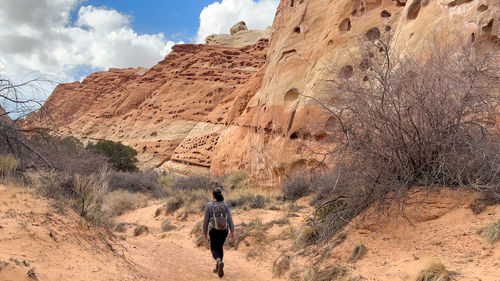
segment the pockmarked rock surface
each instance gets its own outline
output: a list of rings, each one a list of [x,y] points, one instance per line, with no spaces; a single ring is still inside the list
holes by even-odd
[[[259,35],[248,39],[253,30],[240,30],[232,34],[208,36],[206,45],[179,45],[161,62],[150,69],[116,69],[92,74],[81,83],[77,82],[58,86],[45,105],[52,110],[52,119],[57,121],[56,130],[85,139],[108,139],[125,143],[138,150],[141,163],[146,166],[160,166],[183,173],[206,171],[221,175],[238,170],[246,170],[261,182],[276,183],[286,175],[303,168],[322,165],[322,157],[308,148],[335,145],[329,142],[336,123],[306,96],[320,98],[339,98],[338,93],[324,92],[330,77],[325,70],[329,64],[350,66],[357,71],[361,60],[358,47],[368,37],[387,32],[394,34],[390,43],[396,51],[410,55],[422,52],[431,37],[443,42],[455,38],[498,50],[500,46],[500,2],[493,0],[342,0],[334,1],[312,0],[281,0],[268,40]],[[29,119],[30,124],[50,125],[47,119],[32,115]]]

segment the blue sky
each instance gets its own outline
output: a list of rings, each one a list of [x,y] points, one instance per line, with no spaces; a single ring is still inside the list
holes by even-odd
[[[141,34],[158,33],[164,33],[169,40],[177,41],[194,42],[199,25],[199,16],[204,7],[215,2],[214,0],[191,0],[179,1],[151,0],[147,1],[133,0],[88,0],[81,5],[92,5],[98,7],[104,6],[132,16],[133,18],[131,25],[134,30]],[[78,12],[76,9],[72,14],[72,18],[75,19]]]
[[[48,97],[58,83],[80,81],[93,72],[106,70],[110,68],[151,67],[163,59],[177,43],[203,43],[205,38],[212,34],[229,33],[230,27],[240,20],[244,20],[250,29],[264,29],[272,24],[276,10],[280,0],[186,0],[182,1],[148,0],[0,0],[0,76],[19,83],[40,74],[55,82],[43,84],[39,96],[27,95],[42,101]]]

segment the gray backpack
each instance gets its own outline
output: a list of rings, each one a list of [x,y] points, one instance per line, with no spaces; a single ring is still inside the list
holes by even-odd
[[[224,202],[219,201],[215,201],[213,207],[214,228],[218,230],[225,230],[228,228],[227,215],[227,211]]]

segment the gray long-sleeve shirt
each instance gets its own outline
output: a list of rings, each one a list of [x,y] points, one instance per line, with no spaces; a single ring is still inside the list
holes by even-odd
[[[208,233],[209,223],[212,227],[215,224],[213,216],[213,213],[214,201],[210,201],[212,202],[208,202],[205,211],[203,226],[203,230],[205,235]],[[226,207],[228,224],[230,229],[231,233],[234,233],[234,225],[230,210],[226,202],[224,202],[224,206]]]

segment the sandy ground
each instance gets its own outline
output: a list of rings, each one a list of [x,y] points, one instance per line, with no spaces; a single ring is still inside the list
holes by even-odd
[[[161,235],[160,225],[165,216],[154,218],[155,211],[161,204],[154,204],[119,217],[118,221],[148,225],[151,232],[137,237],[133,236],[133,227],[129,228],[121,237],[113,238],[105,232],[89,225],[69,209],[64,216],[53,212],[48,200],[35,196],[24,189],[0,187],[0,280],[32,280],[27,273],[33,268],[39,280],[191,280],[220,280],[212,271],[214,263],[209,250],[195,247],[194,238],[190,233],[197,221],[201,219],[201,215],[193,215],[179,225],[177,230]],[[272,277],[271,266],[254,261],[246,260],[244,251],[225,251],[225,280],[279,280]],[[180,222],[173,214],[171,220]]]
[[[432,259],[440,259],[449,270],[456,272],[453,280],[500,281],[500,241],[492,245],[476,233],[478,229],[500,219],[500,206],[490,206],[481,214],[475,216],[468,206],[475,197],[471,193],[447,190],[430,194],[416,188],[405,206],[404,217],[399,210],[393,209],[390,216],[370,211],[363,217],[352,222],[344,231],[348,236],[341,245],[334,246],[333,242],[312,246],[301,250],[294,247],[292,240],[275,240],[271,243],[262,245],[262,251],[258,257],[248,258],[248,254],[258,245],[252,239],[248,239],[236,250],[225,251],[225,280],[286,280],[291,271],[307,271],[313,263],[317,269],[332,265],[339,265],[347,268],[349,277],[363,277],[355,280],[414,280],[419,271]],[[191,232],[196,223],[202,219],[202,214],[192,214],[184,218],[180,213],[155,215],[156,208],[161,207],[161,202],[150,202],[149,206],[125,214],[116,220],[132,224],[122,233],[118,233],[113,237],[100,229],[90,226],[70,209],[62,215],[55,212],[46,199],[38,197],[26,190],[0,186],[0,280],[35,280],[27,275],[33,269],[38,280],[220,280],[212,271],[214,264],[208,249],[196,247]],[[238,210],[232,213],[237,224],[257,219],[267,222],[282,218],[284,211],[276,210]],[[273,261],[286,254],[292,257],[290,270],[280,279],[273,277],[272,270]],[[347,262],[353,248],[358,243],[364,243],[369,251],[357,262]],[[303,207],[295,217],[290,218],[291,224],[297,231],[312,209]],[[161,222],[168,218],[177,229],[165,233],[161,232]],[[147,225],[150,232],[136,237],[133,233],[134,225]],[[272,226],[266,235],[273,236],[290,226]],[[304,198],[298,204],[306,206],[309,198]]]
[[[361,277],[365,280],[416,280],[418,273],[432,261],[439,260],[446,266],[447,270],[454,271],[453,280],[468,281],[500,281],[500,242],[492,244],[476,233],[479,229],[500,219],[500,206],[491,206],[478,215],[474,215],[469,207],[475,196],[468,192],[447,189],[438,193],[429,193],[416,187],[406,204],[404,210],[393,208],[389,216],[375,212],[372,208],[365,217],[352,222],[346,229],[347,239],[339,246],[332,249],[326,264],[341,265],[349,268],[351,277]],[[354,248],[357,243],[363,243],[367,249],[366,255],[356,262],[352,263],[348,260]],[[331,247],[330,243],[317,252],[323,253],[326,248]]]

